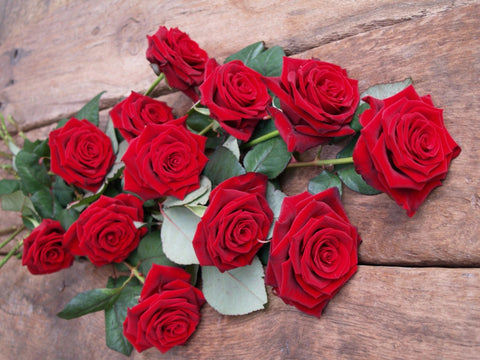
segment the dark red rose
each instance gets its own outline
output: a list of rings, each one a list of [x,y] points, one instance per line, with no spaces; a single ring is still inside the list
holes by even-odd
[[[65,268],[69,267],[73,264],[74,256],[62,245],[63,236],[65,232],[61,225],[58,221],[48,219],[44,219],[41,224],[34,229],[28,237],[24,239],[22,259],[22,265],[27,266],[28,270],[33,274],[44,274],[53,273]]]
[[[327,143],[334,137],[353,134],[354,132],[349,126],[359,101],[358,81],[348,78],[346,71],[337,65],[313,59],[307,60],[284,57],[282,75],[278,78],[264,78],[269,89],[279,98],[282,111],[274,107],[270,107],[269,110],[282,137],[285,141],[289,151],[296,151],[303,152],[310,148]]]
[[[208,160],[204,152],[207,137],[197,135],[190,132],[185,125],[186,116],[163,124],[148,124],[141,134],[132,141],[122,159],[125,164],[124,174],[125,178],[125,190],[134,192],[145,200],[157,198],[163,196],[174,196],[182,200],[185,195],[199,187],[200,175]]]
[[[123,324],[124,336],[130,341],[137,351],[141,352],[151,347],[155,347],[163,353],[175,346],[184,344],[196,329],[201,317],[200,309],[205,302],[202,292],[189,283],[190,275],[182,269],[153,264],[145,280],[140,299],[139,304],[127,310],[127,316]]]
[[[363,99],[372,107],[361,114],[360,122],[363,127],[361,134],[353,152],[353,158],[356,170],[369,185],[388,194],[401,206],[406,210],[408,216],[412,216],[434,188],[441,185],[441,181],[445,179],[451,160],[460,154],[461,149],[451,137],[444,126],[442,110],[434,107],[430,96],[419,97],[412,85],[392,97],[382,100],[369,97]]]
[[[147,124],[159,124],[167,122],[173,119],[172,109],[165,103],[140,94],[132,91],[129,97],[128,97],[113,107],[109,114],[112,120],[114,127],[118,129],[124,138],[129,142],[140,134]]]
[[[287,304],[291,305],[308,314],[320,317],[322,311],[329,301],[351,277],[357,271],[357,249],[361,240],[355,227],[351,225],[341,203],[338,188],[331,188],[312,196],[307,192],[298,195],[284,198],[279,218],[275,225],[271,243],[270,256],[266,271],[265,283],[274,287],[273,291]]]
[[[61,128],[52,131],[49,136],[49,144],[51,155],[51,171],[61,177],[68,183],[93,192],[97,191],[103,183],[106,175],[115,161],[115,157],[110,139],[97,127],[88,121],[72,118]]]
[[[215,266],[222,272],[238,267],[249,265],[267,237],[273,217],[273,214],[265,198],[267,186],[267,176],[256,173],[249,173],[231,178],[221,183],[211,192],[209,204],[206,211],[197,227],[193,241],[193,245],[200,265],[205,266]]]
[[[267,107],[271,102],[271,98],[260,74],[244,65],[241,61],[235,60],[219,66],[214,59],[210,59],[207,63],[205,74],[205,82],[200,86],[201,98],[201,103],[209,108],[211,117],[217,120],[226,132],[241,140],[248,141],[259,121],[268,117],[267,111]]]
[[[194,41],[185,33],[176,28],[168,29],[161,25],[157,32],[152,36],[147,36],[148,42],[148,47],[146,53],[146,58],[151,64],[157,74],[164,73],[169,86],[180,90],[195,101],[199,100],[194,88],[202,83],[204,79],[205,64],[208,59],[207,53]]]
[[[113,198],[102,196],[81,213],[79,218],[73,223],[65,234],[64,239],[64,244],[74,255],[83,256],[87,256],[94,265],[99,266],[111,263],[118,263],[126,259],[131,252],[137,247],[142,236],[146,233],[147,229],[143,227],[138,229],[135,222],[143,222],[143,214],[142,201],[133,195],[127,194],[120,194]]]

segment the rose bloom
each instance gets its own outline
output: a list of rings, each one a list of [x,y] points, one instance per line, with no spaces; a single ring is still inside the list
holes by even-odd
[[[143,227],[137,229],[135,222],[143,222],[143,210],[142,206],[143,202],[134,195],[126,194],[120,194],[113,198],[102,195],[98,200],[91,204],[69,228],[64,237],[64,244],[74,255],[83,256],[87,256],[94,265],[99,266],[111,263],[118,263],[126,259],[133,250],[137,247],[142,236],[146,233],[147,229]]]
[[[273,218],[273,214],[265,198],[267,186],[267,176],[257,173],[246,173],[248,174],[233,177],[221,183],[211,192],[209,204],[196,230],[193,241],[193,246],[201,266],[215,266],[222,272],[235,268],[251,264],[254,257],[267,238],[271,223]]]
[[[450,136],[445,127],[443,121],[442,110],[434,107],[430,96],[419,97],[412,85],[390,98],[380,100],[370,97],[363,99],[371,106],[360,116],[360,122],[363,127],[361,134],[353,152],[353,158],[356,170],[369,185],[389,195],[401,206],[406,210],[408,216],[413,216],[416,211],[433,189],[441,185],[441,181],[446,177],[449,165],[452,159],[459,155],[461,149]]]
[[[204,153],[205,145],[207,138],[190,132],[185,125],[186,116],[179,119],[173,120],[165,124],[148,124],[139,137],[132,141],[122,159],[125,164],[124,174],[125,178],[124,190],[134,192],[145,200],[157,198],[163,196],[174,196],[182,200],[185,195],[199,187],[200,175],[208,160]]]
[[[280,297],[285,303],[291,305],[308,314],[320,317],[322,311],[329,301],[353,275],[357,269],[357,249],[361,240],[355,227],[351,225],[341,203],[338,188],[330,188],[315,195],[305,192],[295,196],[287,197],[283,200],[280,216],[275,225],[271,243],[270,256],[266,271],[265,283],[272,286],[274,293]]]
[[[201,317],[200,309],[205,302],[204,296],[201,291],[189,283],[190,276],[184,269],[153,264],[145,280],[138,304],[127,310],[127,316],[123,324],[123,332],[125,336],[139,353],[151,347],[155,347],[163,353],[175,346],[184,344],[196,329]]]
[[[74,256],[62,245],[63,236],[65,232],[59,221],[48,219],[44,219],[41,224],[34,229],[28,237],[24,239],[22,259],[22,265],[27,266],[28,270],[33,274],[44,274],[53,273],[65,268],[69,267],[73,264]]]
[[[124,138],[129,142],[140,134],[147,124],[156,124],[168,122],[173,119],[172,109],[165,103],[140,94],[132,91],[129,97],[128,97],[113,107],[113,108],[109,113],[115,128],[117,128]]]
[[[207,63],[205,74],[205,81],[199,88],[201,95],[201,103],[209,108],[211,117],[217,120],[226,132],[241,140],[248,141],[259,121],[265,119],[268,115],[266,110],[271,101],[271,98],[260,74],[244,65],[240,60],[235,60],[219,66],[214,59],[210,59]]]
[[[281,110],[274,107],[269,108],[270,113],[281,136],[285,141],[290,152],[295,151],[303,152],[313,147],[327,143],[334,137],[349,135],[355,133],[349,126],[359,102],[358,81],[348,78],[346,71],[337,65],[313,59],[307,60],[284,57],[281,77],[275,78],[264,78],[267,86],[280,100]]]
[[[161,25],[157,32],[152,36],[147,36],[148,42],[148,47],[146,53],[146,58],[151,64],[157,74],[164,73],[169,86],[181,90],[194,101],[198,101],[198,97],[194,88],[202,83],[204,79],[205,64],[208,59],[207,53],[194,41],[185,33],[176,28],[168,29]]]
[[[49,137],[49,144],[51,156],[51,171],[62,178],[69,184],[94,192],[98,190],[102,184],[106,175],[114,163],[115,159],[111,142],[108,136],[97,127],[87,120],[80,120],[72,118],[61,128],[51,131]]]

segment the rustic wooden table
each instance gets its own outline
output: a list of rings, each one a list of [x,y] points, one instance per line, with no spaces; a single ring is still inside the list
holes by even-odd
[[[144,56],[147,34],[153,34],[160,24],[184,30],[218,61],[247,45],[263,39],[267,46],[281,45],[291,57],[315,58],[336,63],[347,69],[350,76],[359,80],[360,91],[374,84],[403,80],[410,75],[419,94],[431,94],[435,105],[444,109],[445,126],[464,151],[453,162],[444,185],[434,191],[413,218],[408,218],[402,209],[384,195],[364,196],[345,190],[343,198],[348,215],[362,235],[359,271],[333,300],[320,319],[305,315],[270,294],[267,310],[240,317],[225,317],[205,305],[201,325],[186,347],[177,348],[164,355],[153,349],[140,354],[132,352],[131,359],[457,359],[480,359],[480,353],[480,134],[480,4],[476,0],[399,2],[394,0],[324,1],[307,0],[287,1],[228,0],[210,1],[146,1],[0,0],[0,112],[14,117],[30,139],[44,138],[57,120],[73,114],[89,99],[102,90],[107,90],[101,101],[104,122],[109,108],[132,91],[145,91],[155,78]],[[54,316],[77,292],[104,286],[112,267],[96,268],[86,262],[77,262],[72,268],[47,276],[32,276],[15,258],[0,270],[0,359],[120,359],[125,357],[105,347],[103,313],[96,313],[69,322]],[[283,180],[284,191],[293,194],[306,190],[307,181],[320,169],[297,169],[288,172]],[[185,96],[161,87],[155,94],[181,112],[190,106]],[[21,223],[15,214],[1,213],[1,229]]]

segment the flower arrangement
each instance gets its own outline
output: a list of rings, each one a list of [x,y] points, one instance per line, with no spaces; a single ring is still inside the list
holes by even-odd
[[[451,161],[461,152],[443,124],[442,110],[435,107],[430,97],[417,95],[410,78],[398,83],[376,85],[360,95],[357,80],[349,78],[346,69],[317,59],[291,59],[278,47],[265,48],[262,41],[248,46],[219,64],[183,31],[162,27],[148,39],[146,58],[158,77],[144,95],[134,91],[111,109],[105,130],[99,127],[99,93],[72,118],[62,120],[47,139],[16,145],[3,123],[1,136],[12,152],[15,178],[0,180],[0,197],[3,209],[20,212],[25,227],[32,231],[1,260],[0,267],[23,246],[22,263],[33,274],[47,274],[70,267],[78,256],[86,258],[96,267],[114,263],[120,275],[108,279],[105,287],[77,294],[57,316],[67,320],[100,310],[105,312],[107,346],[126,355],[153,347],[162,352],[186,343],[201,320],[201,308],[206,302],[223,315],[241,315],[263,309],[268,300],[265,285],[272,287],[274,295],[305,313],[319,318],[328,302],[356,272],[358,248],[362,240],[356,227],[350,222],[340,199],[343,185],[363,195],[386,193],[412,217],[432,190],[443,183]],[[288,197],[280,190],[279,179],[288,167],[319,166],[323,171],[309,182],[308,191]],[[149,96],[162,79],[192,99],[192,108],[183,116],[176,119],[168,105]],[[322,159],[322,146],[331,143],[345,144],[335,159]],[[315,148],[318,154],[312,161],[300,162],[297,155]],[[14,233],[1,247],[16,237]]]

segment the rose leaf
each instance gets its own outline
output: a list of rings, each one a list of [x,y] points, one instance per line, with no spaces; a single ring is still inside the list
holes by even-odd
[[[269,77],[276,77],[281,75],[283,63],[283,58],[285,54],[283,50],[280,46],[274,46],[265,51],[250,60],[247,66],[263,75]]]
[[[161,238],[163,246],[163,250],[168,258],[175,263],[184,265],[195,264],[199,263],[194,249],[192,243],[197,226],[201,219],[188,209],[183,207],[172,207],[174,208],[162,209],[162,213],[164,217],[164,221],[161,230]]]
[[[268,300],[264,282],[264,272],[263,267],[257,256],[250,265],[226,271],[222,273],[214,266],[206,266],[202,267],[203,293],[208,303],[216,310],[220,313],[226,315],[242,315],[263,309]]]
[[[8,179],[4,179],[0,180],[0,196],[13,193],[16,191],[20,190],[21,184],[22,183],[18,180]]]
[[[276,178],[287,166],[291,158],[291,154],[287,149],[285,142],[279,136],[261,143],[253,147],[246,155],[244,159],[244,163],[245,169],[249,172],[256,172],[264,174],[270,179]]]
[[[132,279],[125,287],[111,307],[105,310],[106,345],[111,349],[128,356],[132,353],[133,347],[123,335],[123,323],[127,315],[127,309],[136,305],[141,292],[142,287]],[[121,277],[117,279],[111,278],[108,279],[107,288],[111,289],[120,287],[128,277]]]
[[[226,63],[230,62],[234,60],[238,60],[243,61],[244,65],[249,66],[250,61],[254,58],[256,57],[263,52],[265,48],[262,41],[249,45],[236,53],[235,53],[226,58],[224,63]]]
[[[113,124],[113,122],[110,117],[109,120],[107,122],[105,133],[110,139],[112,144],[113,152],[116,154],[118,151],[118,147],[119,145],[115,131],[115,128]]]
[[[312,194],[316,194],[328,189],[332,187],[338,187],[341,197],[342,191],[342,182],[339,177],[335,174],[325,170],[324,169],[321,173],[309,181],[308,186],[308,191]]]
[[[15,167],[24,187],[27,192],[32,193],[50,187],[51,180],[46,167],[43,163],[38,155],[21,150],[15,157]]]
[[[245,170],[238,161],[233,153],[228,149],[222,146],[220,146],[209,156],[209,160],[207,164],[204,169],[204,174],[212,181],[213,187],[228,179],[232,177],[240,175],[245,174]]]
[[[79,120],[85,119],[87,120],[93,124],[98,127],[99,123],[99,102],[100,98],[105,92],[106,91],[102,91],[92,99],[83,107],[78,111],[74,117],[78,119]]]

